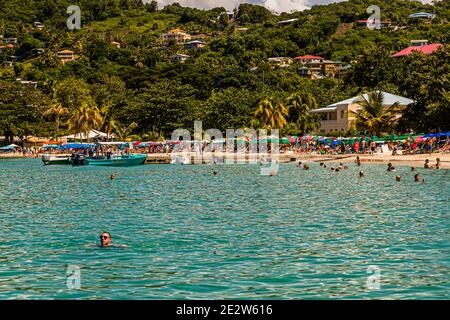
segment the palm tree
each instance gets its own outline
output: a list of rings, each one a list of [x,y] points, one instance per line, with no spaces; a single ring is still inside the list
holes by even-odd
[[[277,102],[271,98],[267,98],[269,99],[264,99],[259,102],[257,109],[254,113],[254,120],[258,121],[260,125],[264,128],[277,128],[281,129],[286,126],[287,122],[286,118],[288,115],[288,110],[286,106],[281,102]]]
[[[389,132],[398,119],[398,115],[400,110],[398,101],[386,108],[384,105],[384,95],[382,91],[372,91],[367,94],[367,98],[363,95],[360,97],[362,101],[359,103],[363,109],[349,112],[356,117],[356,126],[359,128],[370,131],[379,137],[384,132]]]
[[[70,113],[68,109],[57,102],[53,102],[51,107],[45,111],[43,115],[46,116],[53,116],[55,120],[55,136],[58,140],[58,136],[60,127],[60,119],[66,115],[69,115]]]
[[[287,105],[289,109],[289,116],[288,118],[289,122],[301,132],[304,133],[316,130],[320,125],[320,117],[316,114],[311,114],[310,110],[316,109],[318,105],[315,99],[311,94],[305,93],[296,93],[287,98]]]
[[[117,133],[119,130],[119,123],[117,122],[112,114],[110,105],[106,105],[101,108],[100,112],[103,119],[102,128],[102,129],[106,134],[107,132],[107,137],[109,140],[109,138],[113,133]]]
[[[83,102],[79,109],[77,109],[68,122],[69,126],[69,130],[73,131],[76,133],[80,132],[80,137],[82,140],[82,133],[89,142],[89,132],[93,129],[100,128],[103,122],[103,118],[100,111],[96,105],[87,102]]]

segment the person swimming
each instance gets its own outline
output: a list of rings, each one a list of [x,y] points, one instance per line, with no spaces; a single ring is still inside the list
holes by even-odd
[[[322,161],[320,164],[321,167],[325,165],[324,164]]]
[[[112,238],[111,233],[105,231],[101,233],[100,238],[100,247],[104,248],[108,247],[121,248],[125,248],[129,246],[122,244],[117,244],[119,245],[112,244]]]
[[[103,232],[100,236],[100,246],[103,247],[107,247],[111,246],[112,238],[111,234],[108,232]]]
[[[387,170],[388,172],[392,172],[395,171],[395,167],[391,164],[393,163],[388,163],[388,167]]]
[[[309,170],[309,165],[305,164],[303,167],[304,170]]]
[[[414,180],[416,182],[420,182],[424,183],[424,181],[418,172],[416,175],[415,173]]]
[[[396,177],[396,181],[401,181],[401,178],[398,174]]]
[[[301,161],[297,164],[298,169],[299,168],[304,168],[304,166]]]
[[[411,172],[415,172],[416,170],[416,168],[415,167],[411,167]]]
[[[348,169],[348,166],[343,166],[344,171],[345,170]]]
[[[364,177],[364,173],[365,175],[364,171],[360,171],[359,174],[359,175],[360,178]]]
[[[429,159],[427,159],[425,160],[424,169],[431,169],[429,162]]]
[[[110,179],[113,180],[116,178],[117,174],[118,173],[113,173],[112,175],[111,173]]]
[[[213,173],[214,176],[217,176],[218,174],[217,170],[216,172],[215,170]]]

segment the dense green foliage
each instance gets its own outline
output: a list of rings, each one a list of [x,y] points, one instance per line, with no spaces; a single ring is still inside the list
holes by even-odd
[[[260,6],[242,4],[236,12],[236,22],[221,14],[226,9],[218,8],[208,11],[182,7],[176,3],[158,11],[156,3],[144,4],[138,0],[78,0],[82,15],[82,30],[68,31],[66,25],[67,7],[73,3],[67,0],[2,0],[0,15],[0,35],[19,38],[18,47],[0,52],[0,62],[8,60],[11,55],[20,56],[13,67],[0,67],[0,135],[48,135],[54,133],[54,118],[43,115],[56,103],[67,108],[70,114],[61,118],[60,133],[69,132],[67,121],[87,105],[101,112],[105,122],[100,126],[119,133],[152,136],[162,133],[167,137],[176,128],[192,128],[194,120],[204,120],[204,127],[221,129],[247,127],[255,123],[254,114],[264,100],[273,99],[289,108],[284,133],[296,133],[311,130],[318,121],[307,116],[307,110],[329,104],[372,89],[380,89],[416,100],[415,104],[407,109],[397,130],[401,131],[411,127],[417,130],[448,130],[450,115],[450,61],[448,45],[431,56],[416,54],[396,60],[389,55],[408,46],[411,39],[427,39],[431,42],[450,43],[450,1],[441,1],[432,6],[415,1],[374,1],[356,0],[314,7],[310,10],[277,16]],[[297,64],[280,70],[267,64],[267,57],[292,56],[312,54],[349,63],[353,66],[339,79],[310,80],[300,76]],[[201,34],[208,36],[206,48],[189,51],[173,43],[163,47],[160,34],[178,26],[192,35]],[[372,4],[380,5],[383,20],[389,20],[401,29],[370,30],[355,25],[354,21],[367,18],[366,8]],[[60,64],[54,53],[63,49],[76,51],[79,60]],[[420,11],[433,12],[438,16],[433,21],[414,21],[407,18],[409,14]],[[14,78],[38,81],[38,89],[18,85]],[[170,59],[176,53],[188,54],[192,57],[183,63],[175,63]],[[297,17],[297,22],[282,26],[276,22]],[[44,30],[38,30],[31,26],[35,20],[45,24]],[[32,52],[38,48],[46,48],[45,53],[39,56]],[[292,107],[292,98],[295,94],[300,101]],[[111,45],[112,40],[120,42],[121,48]],[[249,30],[240,32],[235,28],[240,26]]]

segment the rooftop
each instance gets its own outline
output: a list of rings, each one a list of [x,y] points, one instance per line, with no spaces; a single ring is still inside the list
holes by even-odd
[[[414,13],[410,15],[409,14],[409,18],[434,18],[435,16],[434,14],[425,12],[417,12],[419,13]]]
[[[431,54],[440,48],[440,47],[444,45],[439,43],[433,43],[435,44],[431,44],[420,46],[411,46],[396,53],[391,56],[393,57],[397,57],[406,56],[412,54],[414,50],[415,51],[425,54]]]
[[[384,96],[383,105],[385,106],[389,106],[397,102],[401,104],[402,105],[407,105],[413,103],[414,101],[408,98],[397,95],[382,91],[382,92]],[[327,106],[328,107],[335,107],[339,105],[346,104],[350,104],[358,102],[362,100],[360,96],[359,95]],[[366,93],[362,96],[366,99],[368,99],[368,94]]]
[[[299,56],[294,58],[294,60],[312,59],[324,59],[323,57],[311,55],[307,55],[303,56]]]

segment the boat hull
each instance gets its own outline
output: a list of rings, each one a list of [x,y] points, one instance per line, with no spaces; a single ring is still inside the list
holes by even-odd
[[[119,158],[105,159],[101,159],[87,158],[86,161],[88,165],[101,166],[114,166],[125,167],[129,166],[142,165],[145,163],[146,159],[146,155],[139,155],[135,156]]]
[[[46,155],[42,156],[42,160],[45,166],[46,165],[70,165],[71,163],[71,161],[70,156],[44,156]]]

